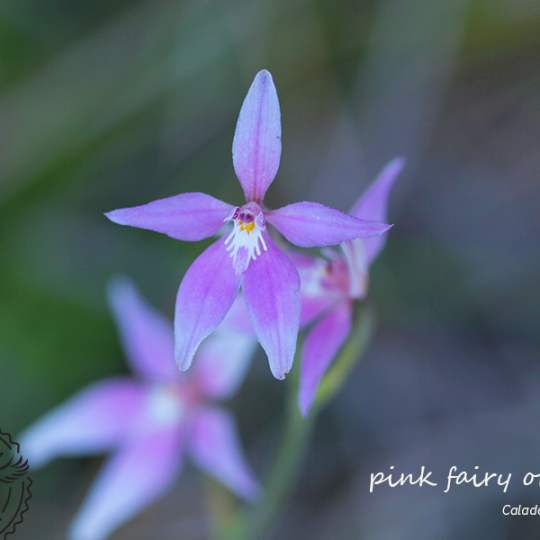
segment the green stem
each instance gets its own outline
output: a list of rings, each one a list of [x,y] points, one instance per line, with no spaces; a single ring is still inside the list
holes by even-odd
[[[297,386],[296,381],[289,381],[289,397],[287,409],[287,417],[284,435],[267,483],[264,496],[248,517],[244,533],[240,538],[244,540],[262,538],[286,501],[295,483],[300,470],[300,466],[309,438],[315,418],[314,413],[304,419],[300,413],[296,398],[297,394]]]
[[[239,512],[233,524],[220,532],[221,540],[259,540],[264,537],[282,508],[285,504],[300,471],[300,466],[317,414],[339,390],[355,362],[367,347],[373,326],[372,314],[365,306],[361,311],[349,339],[320,385],[316,402],[307,418],[302,417],[297,402],[299,367],[295,369],[290,379],[286,421],[283,439],[269,475],[264,494],[253,509],[249,512]]]

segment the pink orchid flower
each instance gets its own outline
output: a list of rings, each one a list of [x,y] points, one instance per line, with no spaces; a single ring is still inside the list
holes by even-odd
[[[23,433],[21,443],[33,469],[60,455],[86,455],[110,450],[114,453],[105,464],[71,527],[70,538],[74,540],[102,540],[169,489],[180,471],[183,456],[188,454],[196,465],[225,484],[239,496],[249,501],[258,495],[259,487],[242,454],[233,418],[227,413],[207,403],[212,399],[229,397],[240,384],[255,342],[252,338],[220,328],[200,349],[198,364],[188,377],[179,373],[174,362],[172,328],[168,321],[146,304],[129,281],[121,280],[113,283],[110,292],[110,300],[127,357],[137,378],[120,377],[105,380],[92,385],[46,415]]]
[[[307,415],[315,397],[321,379],[350,332],[353,301],[365,297],[367,292],[369,267],[383,248],[386,240],[385,235],[376,237],[351,240],[341,244],[341,255],[336,251],[325,250],[326,259],[295,255],[294,259],[300,272],[302,283],[302,305],[301,324],[307,324],[316,319],[316,323],[307,333],[302,350],[299,401],[301,412]],[[352,215],[366,219],[381,221],[386,220],[388,196],[394,183],[404,164],[403,159],[396,159],[388,163],[367,191],[360,197],[351,210]]]
[[[189,368],[199,345],[217,326],[231,307],[241,286],[256,336],[266,353],[274,376],[281,380],[290,371],[294,356],[299,325],[300,308],[299,277],[295,266],[269,235],[267,225],[271,224],[289,241],[300,247],[316,247],[334,245],[359,237],[380,235],[390,227],[384,223],[362,220],[314,202],[299,202],[271,211],[264,206],[264,197],[278,170],[281,153],[281,126],[279,102],[271,74],[264,69],[257,74],[241,107],[232,146],[233,166],[244,192],[246,203],[241,206],[233,206],[203,193],[186,193],[130,208],[115,210],[105,215],[115,223],[161,232],[179,240],[196,241],[213,236],[227,223],[233,224],[230,234],[217,240],[196,259],[184,276],[177,295],[175,319],[175,356],[181,371]]]

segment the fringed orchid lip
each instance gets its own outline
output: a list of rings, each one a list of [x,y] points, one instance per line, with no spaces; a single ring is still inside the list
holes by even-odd
[[[259,205],[253,202],[250,202],[241,207],[237,207],[233,212],[225,221],[233,221],[233,229],[229,236],[225,239],[226,248],[233,260],[233,265],[237,274],[243,273],[247,268],[250,262],[254,260],[268,250],[263,234],[266,229],[265,221],[263,212]]]

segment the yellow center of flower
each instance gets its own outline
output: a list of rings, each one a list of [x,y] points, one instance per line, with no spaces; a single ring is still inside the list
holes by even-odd
[[[248,233],[248,234],[252,232],[254,230],[255,226],[255,222],[253,221],[249,223],[246,223],[242,221],[239,221],[239,226],[240,230]]]
[[[233,228],[230,234],[225,240],[226,248],[233,260],[233,265],[236,273],[240,274],[246,270],[250,262],[256,260],[262,253],[268,249],[263,235],[265,228],[265,224],[264,215],[260,207],[255,203],[248,203],[242,207],[238,207],[234,211],[225,221],[232,221]]]

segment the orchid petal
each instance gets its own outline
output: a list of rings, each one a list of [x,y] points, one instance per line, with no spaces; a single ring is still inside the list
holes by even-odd
[[[104,215],[117,224],[131,226],[163,233],[175,239],[189,241],[197,241],[214,235],[222,226],[224,221],[233,211],[234,207],[222,201],[204,193],[185,193],[158,200],[138,206],[114,210]]]
[[[203,408],[195,413],[189,439],[189,451],[195,463],[202,469],[222,482],[238,495],[247,500],[253,500],[259,493],[259,486],[250,467],[244,457],[233,418],[229,414],[214,408]]]
[[[197,357],[197,361],[194,370],[195,383],[203,394],[210,397],[223,399],[232,396],[239,387],[245,376],[256,342],[253,336],[237,332],[233,332],[223,329],[216,332],[201,345]]]
[[[216,329],[227,313],[236,298],[239,286],[239,278],[235,273],[231,259],[225,247],[223,239],[219,239],[202,253],[192,264],[186,273],[180,285],[176,301],[175,324],[175,355],[179,368],[184,371],[188,369],[201,342]]]
[[[131,281],[124,278],[117,278],[111,282],[109,289],[109,301],[119,329],[122,342],[127,356],[134,371],[145,378],[152,380],[167,380],[176,379],[177,372],[174,360],[174,345],[172,325],[169,321],[145,302]]]
[[[282,234],[292,243],[301,247],[319,247],[339,244],[345,241],[360,237],[367,237],[382,234],[392,226],[380,222],[363,220],[353,217],[336,210],[314,202],[299,202],[265,213],[266,219]]]
[[[308,334],[303,344],[299,396],[299,403],[302,414],[307,415],[316,395],[317,388],[321,379],[350,332],[351,322],[351,305],[347,302],[341,302],[315,325]]]
[[[271,370],[274,376],[279,379],[283,379],[290,370],[293,362],[299,325],[300,309],[300,282],[297,270],[287,255],[266,235],[265,239],[268,250],[251,263],[243,276],[243,286],[244,296],[252,321],[254,329],[260,343],[267,354]]]
[[[379,221],[386,221],[387,217],[387,208],[389,195],[392,188],[405,163],[404,159],[396,158],[387,164],[364,194],[360,197],[351,210],[351,215],[360,218]],[[386,236],[380,236],[362,240],[366,264],[369,265],[383,248],[386,241]]]
[[[63,404],[52,410],[25,431],[20,438],[25,454],[34,469],[41,466],[58,455],[80,455],[96,453],[107,449],[123,440],[135,426],[145,404],[146,392],[145,387],[126,379],[110,379],[90,386]]]
[[[69,539],[74,540],[104,540],[117,528],[159,498],[172,484],[180,469],[181,463],[181,434],[175,429],[157,431],[150,437],[134,440],[120,449],[108,461],[100,473],[82,507],[72,523]]]
[[[244,100],[239,115],[234,136],[232,149],[234,169],[243,189],[247,201],[261,202],[269,186],[275,178],[280,163],[281,147],[281,131],[280,108],[277,93],[271,75],[266,69],[258,72]]]

